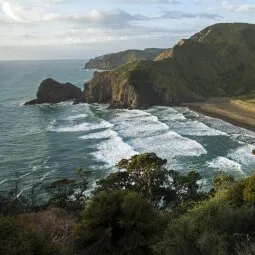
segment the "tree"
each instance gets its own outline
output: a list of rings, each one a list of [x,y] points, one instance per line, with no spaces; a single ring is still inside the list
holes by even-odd
[[[96,193],[103,191],[116,190],[131,190],[140,193],[146,199],[156,208],[162,210],[168,208],[172,208],[192,200],[198,201],[197,200],[201,199],[203,194],[199,192],[199,186],[196,182],[201,178],[199,174],[195,172],[190,172],[186,177],[175,171],[169,170],[163,166],[167,163],[167,160],[159,158],[155,153],[146,153],[144,154],[136,155],[127,160],[121,160],[117,166],[120,170],[118,172],[111,174],[106,178],[97,182],[98,187],[95,192]]]
[[[163,232],[164,220],[163,216],[158,212],[145,200],[138,193],[127,191],[112,191],[107,193],[103,192],[96,195],[89,201],[82,216],[81,222],[77,225],[74,231],[74,238],[75,236],[77,246],[86,254],[94,254],[92,255],[107,254],[152,254],[152,247],[160,238]]]
[[[80,168],[75,171],[76,175],[78,176],[78,180],[65,179],[61,179],[51,183],[46,186],[46,189],[50,195],[50,197],[49,204],[52,205],[69,210],[74,211],[81,211],[83,208],[86,198],[85,192],[88,187],[88,183],[87,181],[88,175],[92,172],[84,170]]]
[[[219,173],[214,180],[214,191],[212,195],[209,199],[203,201],[184,213],[175,218],[172,218],[168,226],[163,239],[157,246],[157,252],[162,255],[167,254],[173,254],[177,255],[188,254],[209,255],[220,254],[224,255],[231,254],[254,254],[255,232],[255,223],[254,219],[255,215],[255,188],[255,179],[254,175],[245,179],[234,181],[232,177]]]

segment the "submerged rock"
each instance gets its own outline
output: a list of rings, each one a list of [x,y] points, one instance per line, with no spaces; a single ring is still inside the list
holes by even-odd
[[[40,84],[40,85],[37,92],[37,98],[25,103],[25,105],[31,105],[47,103],[51,103],[53,104],[62,102],[72,100],[76,103],[81,102],[82,100],[82,93],[81,89],[77,87],[70,83],[66,83],[62,84],[50,78],[49,78],[45,80]]]

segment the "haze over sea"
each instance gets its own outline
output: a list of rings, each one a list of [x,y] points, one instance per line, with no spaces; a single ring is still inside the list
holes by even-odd
[[[18,178],[22,190],[28,190],[35,181],[42,180],[46,182],[61,178],[74,178],[74,169],[81,167],[93,171],[90,177],[91,186],[99,178],[107,175],[122,158],[128,158],[136,153],[149,152],[155,152],[158,156],[168,159],[168,167],[183,172],[194,170],[200,172],[206,185],[210,185],[211,179],[217,171],[221,170],[238,177],[249,175],[255,168],[255,157],[250,153],[254,149],[255,133],[232,125],[221,120],[203,116],[183,107],[153,107],[147,110],[108,110],[106,105],[90,105],[86,104],[74,105],[68,102],[56,105],[22,106],[27,101],[34,98],[40,82],[44,79],[50,77],[62,82],[70,82],[82,88],[85,81],[92,77],[93,71],[83,70],[84,60],[63,60],[59,61],[22,61],[0,62],[0,192],[7,192]]]

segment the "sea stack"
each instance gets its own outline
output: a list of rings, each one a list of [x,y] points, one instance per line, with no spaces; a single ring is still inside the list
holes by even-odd
[[[56,81],[50,78],[47,79],[43,81],[42,81],[38,89],[37,94],[37,98],[25,103],[25,105],[33,105],[38,104],[49,103],[54,104],[66,101],[73,100],[75,104],[82,101],[82,93],[81,89],[70,83],[65,83],[63,84]]]

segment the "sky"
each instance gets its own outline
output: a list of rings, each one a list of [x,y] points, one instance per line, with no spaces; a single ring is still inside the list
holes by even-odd
[[[153,47],[162,48],[170,48],[182,38],[187,38],[205,27],[216,23],[229,22],[242,22],[255,23],[255,0],[231,0],[227,1],[215,0],[90,0],[0,0],[0,60],[64,59],[87,59],[110,52],[116,52],[128,49],[141,49]]]

